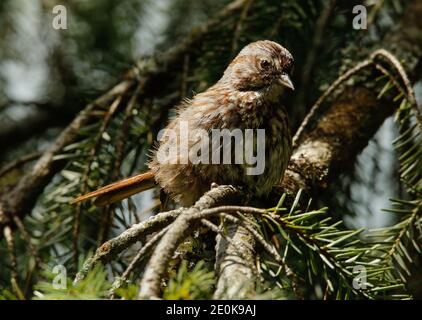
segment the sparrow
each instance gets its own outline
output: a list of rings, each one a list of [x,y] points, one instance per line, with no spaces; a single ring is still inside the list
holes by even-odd
[[[292,150],[291,134],[286,110],[281,100],[284,89],[295,90],[291,78],[294,64],[294,60],[290,52],[279,44],[268,40],[261,40],[246,45],[230,63],[219,81],[203,92],[195,95],[192,99],[184,101],[176,110],[176,114],[161,132],[161,137],[152,150],[148,164],[150,170],[103,187],[95,191],[80,196],[73,201],[75,203],[97,197],[94,203],[98,206],[104,206],[129,197],[132,195],[158,186],[175,201],[182,206],[191,206],[208,190],[212,184],[241,186],[251,194],[259,197],[267,195],[275,184],[280,181],[288,164]],[[247,152],[245,144],[239,148],[239,142],[245,142],[248,129],[256,134],[249,137],[250,146],[256,154],[261,149],[262,170],[251,174],[251,162],[244,161]],[[236,130],[245,135],[234,144],[227,139],[223,145],[210,136],[219,130],[231,133]],[[221,155],[227,148],[233,152],[224,160]],[[264,133],[264,139],[259,140],[258,132]],[[244,160],[236,162],[236,156]]]

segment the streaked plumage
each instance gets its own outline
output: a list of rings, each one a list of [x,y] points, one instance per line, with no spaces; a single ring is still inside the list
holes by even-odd
[[[169,138],[161,142],[153,152],[151,160],[148,165],[152,173],[151,177],[141,181],[150,183],[153,175],[156,183],[178,202],[185,206],[191,205],[205,192],[210,188],[211,183],[239,185],[244,186],[257,196],[265,195],[282,176],[287,166],[291,153],[291,137],[286,110],[280,101],[284,88],[294,89],[290,79],[293,66],[293,58],[287,50],[275,42],[266,40],[252,43],[246,46],[230,64],[219,81],[203,93],[198,94],[179,108],[176,116],[165,129],[177,132],[176,138]],[[177,164],[161,163],[157,159],[157,151],[164,152],[187,134],[189,150],[193,150],[195,145],[201,141],[195,134],[195,129],[203,129],[209,133],[213,129],[227,129],[232,130],[237,128],[242,129],[265,129],[265,169],[263,174],[257,176],[245,174],[245,164],[180,164],[181,153],[175,154]],[[109,192],[104,188],[75,200],[81,200],[100,195],[100,202],[107,204],[107,197],[115,199],[116,185],[122,184],[126,197],[128,186],[123,181],[113,185],[113,190]],[[179,131],[181,121],[187,125],[188,133]],[[134,178],[133,189],[140,187]]]

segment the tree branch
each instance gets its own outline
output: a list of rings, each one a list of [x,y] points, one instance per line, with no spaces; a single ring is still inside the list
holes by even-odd
[[[215,268],[218,279],[214,296],[215,299],[244,299],[254,295],[255,289],[255,283],[257,275],[256,264],[255,239],[252,233],[244,226],[233,222],[225,223],[226,238],[218,234],[216,240],[216,259]]]
[[[205,194],[197,201],[193,207],[185,208],[183,213],[174,221],[169,229],[158,244],[153,253],[145,269],[145,272],[142,278],[139,295],[140,299],[149,299],[158,297],[160,291],[161,281],[167,270],[168,263],[176,250],[179,244],[185,239],[186,235],[196,229],[200,224],[201,219],[206,218],[205,214],[209,215],[215,213],[212,211],[209,213],[201,213],[203,210],[223,204],[239,202],[241,200],[242,192],[231,186],[220,186],[212,189]]]

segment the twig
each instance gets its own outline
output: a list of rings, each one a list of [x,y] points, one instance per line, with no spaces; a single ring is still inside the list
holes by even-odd
[[[337,78],[317,101],[310,110],[300,126],[297,131],[292,141],[293,149],[297,148],[300,141],[302,135],[304,131],[321,107],[326,98],[332,94],[342,83],[346,81],[351,77],[362,70],[372,65],[372,60],[368,60],[361,62],[351,69],[350,69],[345,73],[338,78]]]
[[[21,166],[40,157],[42,153],[40,152],[35,152],[28,154],[21,157],[3,166],[0,170],[0,177],[4,175],[12,170]]]
[[[273,25],[273,26],[270,32],[268,33],[267,38],[270,39],[274,38],[277,34],[282,25],[283,21],[285,17],[285,13],[283,12],[282,12],[277,19]]]
[[[81,183],[80,193],[82,194],[86,193],[88,185],[89,176],[91,172],[92,164],[100,148],[104,132],[106,131],[110,123],[112,117],[116,111],[122,99],[123,92],[117,96],[105,114],[100,128],[94,140],[94,144],[90,150],[83,175]],[[79,241],[80,219],[82,207],[82,203],[78,203],[75,211],[74,218],[72,235],[73,237],[73,263],[76,270],[78,265],[79,253]]]
[[[204,226],[208,228],[212,231],[216,233],[221,233],[223,237],[225,236],[223,232],[223,228],[219,227],[210,221],[206,219],[202,219],[201,222]]]
[[[320,50],[323,44],[324,32],[331,20],[332,15],[337,2],[336,0],[331,0],[324,8],[322,12],[319,16],[316,22],[315,26],[315,30],[312,41],[312,46],[307,52],[306,61],[304,64],[302,72],[300,93],[298,96],[295,110],[302,110],[304,105],[309,101],[305,101],[305,95],[309,92],[309,88],[317,58],[320,54]]]
[[[411,105],[418,123],[422,131],[422,117],[418,107],[413,88],[407,75],[403,67],[396,57],[386,50],[384,49],[379,49],[372,53],[369,58],[361,62],[353,68],[349,70],[338,78],[324,93],[317,101],[311,109],[303,121],[296,133],[293,139],[293,149],[297,148],[304,131],[314,116],[321,107],[323,101],[335,91],[342,83],[346,81],[355,74],[368,67],[373,66],[381,70],[379,65],[377,66],[375,59],[379,56],[385,58],[396,70],[400,76],[405,86],[407,93],[407,99]]]
[[[178,215],[182,213],[182,208],[179,209],[158,214],[147,220],[133,226],[118,236],[106,242],[97,249],[93,257],[87,260],[76,276],[74,282],[76,283],[84,279],[88,272],[100,262],[105,263],[111,260],[121,252],[138,241],[143,242],[148,235],[160,230],[172,222]]]
[[[378,63],[374,63],[376,69],[377,69],[386,76],[392,81],[394,85],[404,96],[406,95],[406,91],[392,74],[385,68],[380,64]]]
[[[238,245],[230,238],[229,238],[227,234],[225,234],[224,230],[224,225],[222,224],[219,226],[218,226],[206,219],[201,219],[201,223],[212,231],[218,234],[232,245],[234,246]],[[241,249],[242,248],[238,247],[239,254],[242,254]],[[230,215],[225,215],[228,216]]]
[[[197,201],[193,207],[185,208],[183,213],[179,215],[177,219],[172,224],[170,228],[158,244],[153,253],[147,265],[141,281],[139,296],[142,299],[151,299],[159,296],[161,280],[166,272],[168,263],[179,245],[189,233],[196,229],[200,220],[212,214],[204,214],[200,211],[220,204],[235,201],[242,194],[239,190],[231,186],[219,186],[212,189],[206,193]]]
[[[35,265],[37,269],[38,268],[42,265],[42,262],[38,254],[38,251],[36,247],[32,244],[31,239],[31,235],[29,234],[22,221],[18,216],[13,216],[13,219],[20,232],[22,237],[27,243],[30,252],[35,261]]]
[[[19,286],[18,276],[17,265],[17,261],[15,253],[15,249],[12,229],[8,226],[5,226],[3,230],[4,237],[5,237],[11,265],[11,285],[16,295],[19,299],[23,300],[26,298],[25,297],[22,291]]]
[[[133,116],[133,110],[135,106],[138,99],[140,93],[146,81],[141,80],[130,99],[125,109],[125,112],[120,133],[116,140],[116,155],[111,172],[109,179],[109,181],[112,181],[118,177],[120,170],[121,165],[123,161],[125,148],[128,134],[130,127],[130,120]],[[99,243],[102,243],[108,239],[109,231],[111,227],[114,213],[113,206],[106,206],[102,211],[103,222],[102,225],[102,231],[99,238]]]
[[[185,54],[183,62],[183,67],[181,79],[180,94],[181,99],[187,95],[187,93],[189,68],[189,65],[190,59],[188,54]]]
[[[233,212],[235,213],[240,212],[248,214],[254,214],[261,215],[267,212],[265,209],[260,209],[252,207],[242,206],[233,206],[226,205],[222,206],[219,206],[214,208],[208,209],[203,210],[202,213],[204,215],[212,215],[220,213],[224,213]]]
[[[17,215],[13,216],[13,220],[15,224],[20,232],[20,236],[26,241],[29,251],[35,262],[34,267],[29,269],[27,273],[24,288],[24,294],[27,295],[29,289],[31,284],[31,279],[34,271],[38,270],[42,267],[42,262],[38,253],[38,249],[33,245],[31,241],[31,237],[22,221]]]
[[[139,241],[145,241],[146,236],[161,229],[166,227],[187,208],[180,208],[175,210],[160,213],[149,219],[133,226],[118,236],[106,242],[100,247],[97,250],[94,256],[86,261],[86,262],[75,278],[75,283],[76,283],[85,278],[88,272],[100,262],[104,263],[111,260],[114,257],[130,246]],[[192,216],[192,220],[200,220],[207,217],[215,215],[221,212],[234,212],[238,211],[248,213],[263,214],[266,210],[249,207],[235,206],[221,206],[219,207],[210,209],[202,210],[199,215]],[[228,186],[222,186],[223,189],[221,193],[217,193],[223,198],[227,197],[230,195],[227,191],[235,188]],[[210,206],[219,204],[220,199],[216,198],[217,199],[210,199]]]
[[[242,225],[246,229],[250,232],[269,255],[273,257],[274,260],[282,266],[285,272],[286,276],[290,279],[292,286],[293,291],[296,295],[297,298],[303,299],[303,296],[298,287],[296,274],[291,270],[280,255],[275,247],[270,243],[265,240],[258,232],[247,219],[240,214],[238,214],[238,218],[228,215],[223,213],[222,216],[226,219],[234,223]]]
[[[367,21],[368,25],[371,25],[374,21],[377,14],[383,6],[384,4],[384,0],[378,0],[380,1],[376,1],[373,7],[368,16]]]
[[[242,24],[245,19],[247,18],[248,12],[253,1],[254,0],[247,0],[244,5],[237,23],[233,34],[232,47],[232,54],[234,54],[238,48],[238,42],[242,28]]]
[[[166,233],[170,226],[168,226],[163,229],[157,233],[144,245],[142,247],[124,272],[121,277],[117,277],[112,286],[109,293],[110,299],[114,299],[115,290],[121,287],[122,285],[127,279],[129,275],[133,270],[133,269],[137,267],[142,257],[156,244],[158,240],[160,240],[165,233]]]
[[[411,106],[414,112],[416,118],[418,122],[420,128],[422,131],[422,117],[419,109],[417,103],[413,87],[411,83],[407,74],[402,65],[394,55],[384,49],[380,49],[376,51],[371,55],[372,60],[375,61],[376,56],[380,56],[386,59],[396,70],[403,82],[405,86],[407,93],[407,99]]]

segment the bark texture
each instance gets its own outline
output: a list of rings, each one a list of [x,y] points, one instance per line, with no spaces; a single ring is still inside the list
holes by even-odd
[[[214,299],[244,299],[253,294],[255,290],[255,284],[257,271],[255,267],[255,256],[256,258],[255,245],[256,245],[254,236],[242,226],[230,223],[225,227],[226,235],[224,238],[221,234],[217,235],[216,254],[216,273],[218,276],[218,281],[214,295]]]

